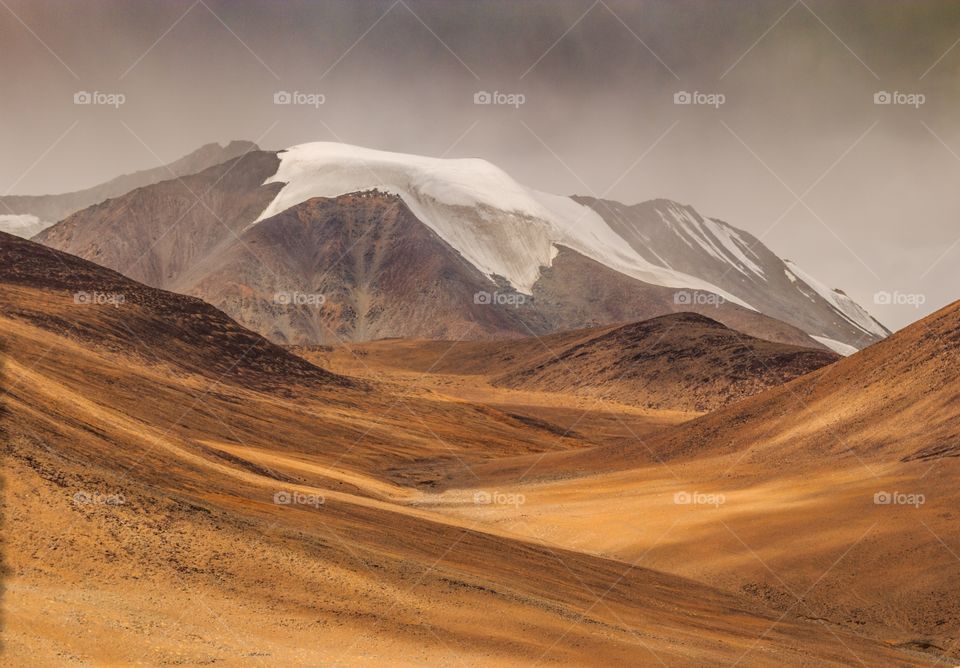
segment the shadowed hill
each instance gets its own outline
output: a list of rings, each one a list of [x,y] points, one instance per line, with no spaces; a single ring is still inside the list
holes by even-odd
[[[929,459],[960,456],[960,302],[956,302],[878,343],[819,371],[694,422],[664,440],[658,449],[667,457],[713,454],[742,448],[744,443],[756,443],[746,457],[760,461],[807,461],[815,457],[831,457],[853,454],[868,460]]]
[[[4,315],[100,348],[134,354],[152,363],[161,363],[184,371],[246,385],[269,384],[280,385],[302,382],[348,386],[356,383],[313,365],[239,325],[221,312],[201,300],[145,286],[94,263],[0,232],[0,282]]]
[[[481,376],[494,386],[520,390],[578,394],[585,397],[603,398],[638,407],[700,412],[713,410],[789,381],[841,359],[837,353],[764,340],[739,332],[701,314],[679,313],[640,322],[490,342],[474,341],[384,340],[346,346],[345,350],[384,366],[421,373]],[[323,360],[324,352],[315,348],[313,353]]]
[[[712,410],[784,383],[841,359],[837,354],[762,340],[738,332],[702,315],[682,313],[613,328],[585,337],[582,341],[540,355],[538,359],[492,379],[493,384],[519,389],[582,393],[607,397],[626,403],[654,408],[702,411]]]

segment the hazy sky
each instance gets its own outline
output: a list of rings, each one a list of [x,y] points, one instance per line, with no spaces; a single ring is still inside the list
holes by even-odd
[[[832,286],[843,288],[892,328],[900,327],[960,296],[960,3],[884,0],[657,1],[577,0],[550,2],[422,0],[332,2],[173,0],[163,2],[0,0],[2,67],[0,193],[29,194],[74,190],[176,158],[207,142],[246,138],[270,149],[313,140],[331,140],[436,156],[488,158],[527,185],[556,193],[604,195],[630,204],[659,196],[675,199],[751,232]],[[75,91],[124,94],[121,107],[73,104]],[[522,106],[475,105],[476,91],[523,94]],[[323,94],[323,105],[274,105],[275,91]],[[874,293],[880,290],[924,297],[924,305],[874,305]],[[722,105],[676,105],[675,92],[723,94]],[[899,101],[923,104],[874,104],[876,91],[900,92]]]

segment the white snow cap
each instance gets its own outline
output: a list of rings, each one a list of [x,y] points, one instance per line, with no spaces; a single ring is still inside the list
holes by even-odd
[[[333,197],[347,193],[376,189],[399,195],[414,214],[486,276],[502,275],[517,291],[530,294],[543,266],[550,266],[557,253],[557,246],[566,246],[614,270],[647,283],[674,288],[715,293],[729,301],[754,310],[748,303],[705,281],[674,270],[653,265],[637,253],[597,213],[567,197],[543,193],[521,185],[499,168],[483,159],[442,159],[382,151],[328,141],[297,145],[279,153],[280,163],[277,173],[266,182],[286,184],[254,224],[314,197]]]

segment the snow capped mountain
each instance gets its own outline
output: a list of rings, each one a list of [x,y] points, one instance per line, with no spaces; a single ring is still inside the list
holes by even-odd
[[[399,195],[415,215],[485,275],[503,277],[519,292],[531,295],[543,267],[549,267],[562,245],[619,272],[652,285],[715,293],[732,302],[753,309],[747,302],[712,284],[677,270],[646,261],[593,210],[567,197],[543,193],[522,186],[495,165],[481,159],[439,159],[373,150],[339,143],[319,142],[295,146],[279,153],[281,167],[267,183],[285,183],[277,197],[255,221],[259,222],[314,197],[330,197],[374,189]]]
[[[704,217],[691,207],[667,200],[654,200],[631,206],[614,201],[575,197],[576,201],[591,207],[623,238],[650,263],[694,276],[736,296],[764,313],[799,327],[823,344],[843,354],[848,354],[888,335],[889,331],[844,293],[831,290],[795,265],[779,258],[755,237],[720,220]]]
[[[278,342],[312,344],[387,337],[480,338],[523,336],[644,319],[682,311],[694,311],[757,338],[807,347],[821,345],[848,355],[889,333],[847,295],[830,289],[772,252],[751,234],[668,199],[631,205],[585,197],[553,195],[527,188],[487,161],[476,159],[436,159],[323,142],[300,145],[278,152],[252,150],[191,175],[146,186],[83,209],[36,235],[37,241],[94,261],[150,285],[203,298],[247,326]],[[324,309],[287,308],[273,298],[281,291],[324,294]],[[205,193],[206,206],[197,206],[196,193]]]

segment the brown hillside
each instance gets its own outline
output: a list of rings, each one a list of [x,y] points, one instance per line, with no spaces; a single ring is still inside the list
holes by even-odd
[[[734,664],[764,638],[761,665],[846,665],[851,651],[871,665],[924,665],[926,657],[842,631],[825,635],[819,625],[792,614],[782,616],[745,597],[631,563],[514,537],[429,510],[427,495],[390,480],[389,467],[418,459],[457,462],[465,471],[487,459],[568,447],[555,434],[482,406],[381,388],[358,388],[265,346],[255,367],[233,358],[231,364],[261,375],[257,384],[219,383],[216,377],[226,372],[210,351],[233,350],[236,336],[256,347],[261,340],[197,301],[131,285],[113,274],[4,236],[0,241],[8,257],[26,258],[25,268],[0,275],[0,327],[7,357],[3,360],[5,536],[4,661],[11,665],[302,665],[349,664],[440,665],[457,658],[478,664],[501,666],[546,662],[579,665],[618,665],[647,660],[685,666]],[[133,294],[127,307],[75,304],[69,296],[96,276],[99,290],[123,289]],[[285,376],[299,369],[304,376],[292,388]],[[103,330],[102,342],[87,333]]]
[[[575,343],[539,355],[537,359],[494,378],[492,383],[512,388],[597,395],[644,407],[699,411],[713,410],[776,386],[841,359],[837,354],[762,340],[740,333],[702,315],[683,313],[617,327]]]

